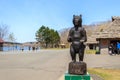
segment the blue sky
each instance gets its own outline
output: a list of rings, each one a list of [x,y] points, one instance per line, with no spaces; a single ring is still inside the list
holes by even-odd
[[[96,22],[103,21],[111,20],[111,16],[120,16],[120,0],[0,0],[0,24],[7,24],[10,28],[10,32],[13,32],[17,42],[24,42],[31,41],[35,41],[35,32],[43,25],[47,26],[56,30],[60,30],[64,28],[72,27],[73,26],[72,21],[73,14],[77,15],[82,14],[83,20],[83,24],[91,24]]]

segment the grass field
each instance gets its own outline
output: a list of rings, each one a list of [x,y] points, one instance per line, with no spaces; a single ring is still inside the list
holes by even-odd
[[[44,50],[59,50],[66,49],[70,49],[68,48],[41,48]]]
[[[90,68],[89,70],[88,68],[88,72],[91,74],[95,74],[98,75],[105,80],[120,80],[120,69],[108,69],[94,68]]]
[[[88,54],[95,54],[96,52],[96,50],[85,50],[85,53]]]

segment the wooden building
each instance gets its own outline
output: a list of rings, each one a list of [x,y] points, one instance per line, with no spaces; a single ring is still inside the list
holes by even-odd
[[[0,51],[7,51],[16,50],[20,50],[20,48],[22,44],[17,42],[13,42],[5,41],[1,39],[0,40]]]
[[[97,37],[96,32],[94,32],[90,37],[89,35],[86,43],[87,46],[86,47],[87,49],[96,50],[96,49],[98,46],[98,41],[96,41],[96,35]]]
[[[111,44],[112,44],[116,47],[117,42],[120,42],[120,17],[118,17],[114,16],[113,18],[112,16],[112,22],[110,23],[109,24],[106,28],[97,33],[96,39],[99,43],[99,45],[100,53],[102,54],[106,53],[105,54],[109,52],[109,49],[108,49],[110,45]]]
[[[38,42],[27,42],[23,43],[21,48],[25,50],[36,50],[40,49],[40,43]]]
[[[4,41],[0,38],[0,51],[4,50],[3,49],[3,45]]]
[[[38,42],[27,42],[23,43],[13,42],[5,41],[1,39],[0,40],[0,51],[7,51],[20,50],[38,50],[40,47],[40,43]]]

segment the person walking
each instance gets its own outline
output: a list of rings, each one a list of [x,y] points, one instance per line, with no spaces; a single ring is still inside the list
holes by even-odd
[[[112,50],[112,44],[110,44],[109,47],[109,53],[111,56],[113,51]]]
[[[120,52],[120,43],[118,41],[117,43],[117,53],[119,56]]]

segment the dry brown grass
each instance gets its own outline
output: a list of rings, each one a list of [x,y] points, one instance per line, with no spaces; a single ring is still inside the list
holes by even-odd
[[[105,80],[120,80],[120,69],[108,69],[94,68],[90,68],[92,69],[88,69],[88,72],[92,74],[95,74],[100,76]]]
[[[95,54],[96,52],[96,50],[85,50],[85,53],[88,54]]]

